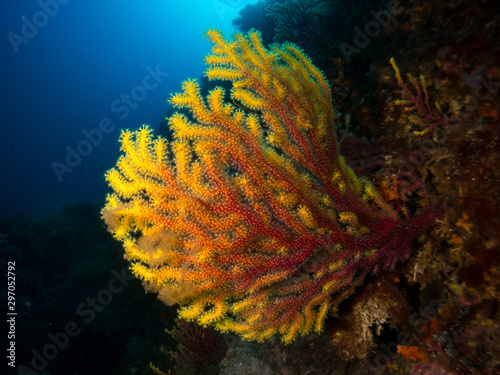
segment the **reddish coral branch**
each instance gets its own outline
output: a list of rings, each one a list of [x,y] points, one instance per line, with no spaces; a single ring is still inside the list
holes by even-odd
[[[239,106],[224,101],[225,91],[218,86],[203,99],[198,83],[191,80],[184,83],[182,92],[170,99],[175,106],[191,111],[193,121],[178,112],[168,120],[175,134],[173,143],[151,137],[151,130],[145,127],[134,133],[126,131],[121,137],[123,155],[106,177],[115,193],[110,195],[103,215],[111,232],[123,242],[134,273],[167,304],[181,303],[180,317],[240,334],[247,339],[263,340],[278,333],[286,343],[312,331],[320,332],[327,314],[362,283],[366,275],[392,267],[408,255],[412,239],[431,225],[439,213],[425,210],[414,217],[401,217],[378,193],[370,182],[357,176],[339,153],[330,88],[324,76],[300,50],[290,44],[266,50],[257,32],[236,36],[234,41],[227,41],[215,30],[208,33],[215,45],[212,54],[207,57],[209,79],[231,80],[233,86],[231,97]]]

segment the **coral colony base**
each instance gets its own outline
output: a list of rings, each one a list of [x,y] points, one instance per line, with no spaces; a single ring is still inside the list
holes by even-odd
[[[391,268],[407,257],[412,239],[433,224],[440,213],[436,210],[428,210],[411,217],[402,217],[381,198],[370,182],[354,173],[339,153],[330,87],[323,74],[300,49],[289,43],[265,49],[258,31],[235,35],[234,40],[226,40],[220,32],[211,29],[206,36],[215,45],[206,60],[209,67],[205,75],[212,80],[224,80],[233,82],[229,101],[223,88],[217,86],[205,98],[201,97],[199,84],[194,80],[184,81],[182,93],[174,94],[170,101],[176,108],[190,111],[190,117],[178,112],[168,119],[174,138],[171,143],[161,137],[153,138],[151,129],[145,126],[135,132],[124,131],[121,136],[122,154],[115,167],[106,173],[106,179],[114,193],[110,194],[102,214],[110,232],[123,244],[134,274],[143,281],[147,289],[158,293],[161,300],[170,305],[180,303],[180,318],[237,333],[247,340],[262,340],[279,333],[285,344],[312,331],[320,332],[326,316],[359,286],[368,274]]]

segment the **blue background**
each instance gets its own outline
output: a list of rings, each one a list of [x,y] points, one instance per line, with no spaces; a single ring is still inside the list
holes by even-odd
[[[0,76],[1,82],[0,121],[0,215],[19,213],[35,216],[53,214],[61,211],[70,202],[89,201],[101,204],[108,189],[102,175],[114,165],[119,154],[118,137],[122,128],[136,129],[145,123],[157,129],[170,107],[167,101],[171,93],[179,91],[183,80],[200,77],[205,69],[204,57],[212,47],[202,35],[211,27],[222,29],[228,37],[234,31],[230,22],[248,1],[226,0],[140,0],[69,0],[23,1],[5,0],[0,6],[1,41],[0,46]],[[107,118],[112,121],[113,129],[78,162],[76,167],[58,177],[53,169],[53,162],[65,164],[69,148],[75,150],[86,137],[82,132],[99,128],[100,121]],[[133,92],[146,94],[128,114],[111,107],[117,99],[123,107],[122,95],[129,95]],[[148,74],[148,69],[159,70],[167,74],[155,88],[148,91],[139,88]],[[28,27],[35,24],[36,30]]]

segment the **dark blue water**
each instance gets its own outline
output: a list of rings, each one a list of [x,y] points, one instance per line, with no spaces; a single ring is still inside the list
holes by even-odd
[[[0,210],[2,214],[22,213],[36,216],[57,213],[70,202],[83,201],[102,202],[106,189],[102,174],[115,163],[118,153],[117,141],[121,128],[136,128],[145,123],[157,127],[167,114],[169,106],[166,102],[172,92],[179,91],[181,82],[187,78],[199,78],[204,70],[203,58],[211,48],[202,35],[210,26],[222,29],[228,34],[232,33],[231,20],[247,1],[171,1],[149,0],[141,1],[48,0],[44,1],[2,1],[0,13],[1,42],[0,47],[0,112],[1,120],[0,151]]]

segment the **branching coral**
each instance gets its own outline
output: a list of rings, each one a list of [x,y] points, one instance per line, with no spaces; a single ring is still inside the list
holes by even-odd
[[[327,0],[287,0],[284,4],[278,3],[266,6],[267,15],[273,18],[276,24],[276,39],[281,42],[285,40],[296,39],[300,40],[300,37],[305,37],[307,39],[313,36],[318,36],[320,25],[319,18],[327,16],[331,14],[335,8],[335,4]]]
[[[203,99],[197,81],[189,80],[183,84],[183,92],[172,96],[171,103],[178,108],[190,110],[192,119],[178,113],[168,119],[175,135],[172,144],[161,138],[153,139],[150,128],[144,127],[135,132],[125,131],[121,134],[122,154],[114,168],[107,172],[106,178],[114,193],[108,196],[103,215],[110,231],[123,243],[134,274],[143,280],[148,289],[159,292],[160,298],[171,304],[181,303],[180,317],[240,334],[247,339],[262,340],[280,332],[283,342],[290,342],[299,335],[321,330],[326,316],[362,282],[367,274],[392,267],[407,256],[412,239],[432,224],[437,214],[433,211],[424,212],[412,218],[402,218],[383,200],[367,180],[357,177],[338,152],[330,88],[324,76],[298,48],[289,44],[266,49],[262,44],[259,33],[237,34],[232,41],[225,40],[219,31],[211,30],[206,35],[215,44],[208,58],[207,78],[232,81],[232,103],[224,103],[225,90],[217,86]]]
[[[419,125],[423,130],[413,132],[418,135],[424,134],[429,131],[435,137],[437,134],[439,127],[452,124],[451,119],[444,114],[438,102],[434,102],[435,109],[431,107],[429,96],[426,85],[425,78],[422,74],[418,80],[407,72],[407,77],[413,88],[414,93],[404,81],[394,59],[391,57],[390,61],[395,73],[401,92],[403,99],[395,100],[395,104],[402,106],[408,114],[407,118],[409,123]]]
[[[204,328],[193,322],[188,322],[177,319],[175,328],[171,331],[167,331],[177,342],[177,352],[168,352],[180,367],[188,367],[193,365],[202,366],[209,368],[217,365],[224,357],[227,349],[227,345],[222,336],[211,327]]]
[[[265,8],[267,15],[273,19],[276,25],[275,30],[276,34],[274,38],[276,42],[292,42],[298,45],[310,54],[316,60],[322,57],[322,51],[329,47],[325,43],[324,39],[327,34],[327,30],[331,30],[331,23],[327,21],[335,11],[337,6],[335,2],[328,0],[287,0],[283,3],[276,3],[269,5]]]

